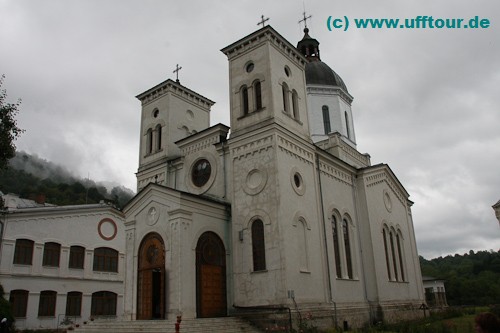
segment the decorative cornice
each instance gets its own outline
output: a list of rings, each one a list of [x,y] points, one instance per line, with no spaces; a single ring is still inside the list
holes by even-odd
[[[341,171],[333,166],[332,164],[320,161],[319,164],[321,173],[331,178],[347,185],[352,186],[353,182],[353,178],[351,174]]]
[[[278,146],[280,150],[297,159],[308,164],[313,165],[314,156],[313,152],[307,150],[303,148],[282,136],[278,135]]]
[[[347,92],[339,87],[326,86],[320,85],[310,85],[310,84],[306,86],[307,94],[334,95],[339,95],[347,104],[351,105],[354,98]]]
[[[395,196],[396,196],[403,206],[407,206],[407,199],[401,192],[398,185],[394,182],[385,170],[380,170],[380,171],[366,176],[364,177],[365,181],[366,187],[369,188],[374,186],[385,182],[393,192]]]
[[[274,143],[274,135],[270,135],[265,137],[249,142],[231,149],[231,153],[234,159],[240,159],[247,156],[260,152],[260,151],[269,149],[273,147]]]
[[[210,108],[215,102],[183,86],[178,83],[169,79],[154,87],[136,96],[140,100],[142,105],[147,104],[157,99],[170,92],[175,94],[175,95],[202,107],[203,108],[210,110]]]
[[[231,59],[253,48],[257,44],[268,41],[272,44],[300,67],[304,68],[307,60],[296,48],[275,30],[270,26],[266,26],[235,42],[221,50],[229,59]]]

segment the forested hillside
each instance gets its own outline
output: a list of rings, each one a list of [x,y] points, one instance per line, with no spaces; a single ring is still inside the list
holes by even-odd
[[[422,275],[429,276],[445,280],[445,286],[448,303],[450,305],[487,305],[500,303],[500,251],[495,252],[481,251],[475,253],[471,250],[468,254],[441,257],[430,260],[420,257]]]
[[[79,179],[63,168],[50,162],[28,154],[23,152],[17,152],[15,157],[9,161],[9,168],[5,170],[0,170],[0,191],[5,194],[10,193],[18,194],[21,198],[33,199],[38,196],[44,196],[46,202],[57,205],[66,205],[92,203],[98,203],[102,200],[108,201],[121,208],[133,197],[134,193],[129,189],[122,186],[113,186],[110,191],[103,185],[88,179]]]

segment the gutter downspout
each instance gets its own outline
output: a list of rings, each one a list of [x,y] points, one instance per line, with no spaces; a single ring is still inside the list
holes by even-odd
[[[316,166],[318,181],[319,198],[323,229],[324,242],[326,258],[328,283],[328,294],[329,302],[334,304],[334,317],[335,327],[338,327],[337,316],[337,311],[336,304],[333,299],[332,292],[331,276],[329,258],[327,246],[326,225],[323,197],[320,170],[319,158],[319,154],[315,152],[316,162]]]
[[[369,309],[370,323],[373,323],[373,317],[370,303],[368,299],[366,284],[366,277],[364,267],[365,267],[364,263],[363,250],[360,233],[359,209],[358,204],[357,185],[356,187],[357,175],[352,174],[353,179],[352,183],[353,197],[355,217],[355,222],[356,220],[358,225],[357,230],[358,242],[360,251],[361,271],[363,282],[363,289],[365,300],[369,304]]]

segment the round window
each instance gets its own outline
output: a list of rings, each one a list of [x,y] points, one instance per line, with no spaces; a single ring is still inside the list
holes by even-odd
[[[284,69],[286,76],[289,77],[291,73],[289,67],[287,66],[285,66]]]
[[[159,114],[159,110],[157,109],[156,108],[153,112],[153,117],[156,118],[157,118]]]
[[[250,62],[252,63],[247,64],[246,67],[246,72],[249,73],[253,71],[254,67],[254,63]]]
[[[210,177],[211,173],[211,166],[208,160],[204,159],[199,159],[194,165],[191,172],[191,176],[193,184],[198,187],[201,187],[207,183]]]

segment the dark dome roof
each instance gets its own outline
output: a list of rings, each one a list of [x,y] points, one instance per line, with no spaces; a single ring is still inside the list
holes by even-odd
[[[319,60],[307,62],[305,69],[306,80],[306,84],[315,84],[324,85],[337,86],[343,89],[348,92],[347,88],[341,77],[331,69],[328,65],[323,62]]]

